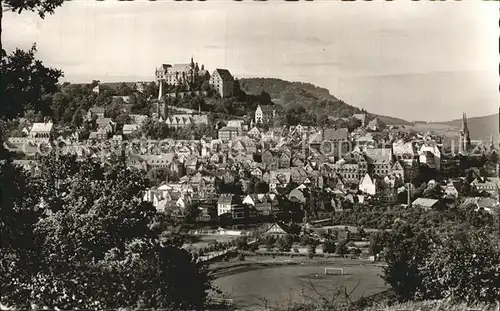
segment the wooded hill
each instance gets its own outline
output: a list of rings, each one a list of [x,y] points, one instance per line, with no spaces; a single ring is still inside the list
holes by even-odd
[[[309,83],[296,82],[292,82],[274,78],[244,78],[239,80],[241,89],[249,94],[259,94],[263,91],[269,93],[274,103],[282,106],[286,109],[302,107],[316,115],[325,115],[337,117],[346,117],[351,116],[356,113],[367,113],[380,118],[380,120],[387,124],[409,125],[410,123],[401,119],[373,114],[359,108],[350,105],[332,95],[327,89],[319,87]]]

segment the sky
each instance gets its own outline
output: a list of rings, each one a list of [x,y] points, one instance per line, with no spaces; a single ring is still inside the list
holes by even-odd
[[[331,94],[351,105],[366,109],[370,112],[412,120],[441,121],[460,118],[465,111],[469,117],[496,113],[500,104],[498,66],[500,62],[498,40],[499,3],[494,1],[408,1],[341,2],[336,0],[288,2],[273,0],[267,2],[210,0],[203,2],[182,2],[162,0],[154,2],[137,0],[129,2],[73,0],[64,3],[54,14],[42,19],[31,13],[4,13],[2,40],[5,49],[9,51],[17,47],[27,49],[36,41],[38,58],[46,64],[64,71],[64,81],[86,83],[97,80],[109,82],[154,80],[154,69],[161,64],[188,63],[191,57],[211,71],[217,68],[228,68],[235,77],[269,77],[311,83],[329,89]]]

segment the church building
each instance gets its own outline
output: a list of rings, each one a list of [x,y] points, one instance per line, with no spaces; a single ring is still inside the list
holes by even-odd
[[[470,134],[467,125],[467,118],[465,113],[463,113],[462,124],[462,128],[460,132],[459,141],[459,153],[464,154],[462,153],[467,153],[471,148],[471,143]]]

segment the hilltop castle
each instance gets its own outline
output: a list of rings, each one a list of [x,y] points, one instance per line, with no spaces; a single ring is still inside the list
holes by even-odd
[[[199,91],[204,82],[209,82],[210,86],[222,97],[229,97],[233,95],[234,79],[228,69],[216,69],[212,75],[201,64],[201,68],[194,61],[192,57],[190,64],[176,64],[172,65],[168,64],[163,64],[156,68],[155,73],[156,82],[159,86],[159,91],[158,100],[161,100],[165,94],[165,89],[169,89],[169,87],[182,87],[181,92],[186,92]]]
[[[172,65],[168,64],[163,64],[158,67],[155,71],[156,82],[159,84],[165,83],[166,85],[173,86],[182,86],[191,87],[194,85],[201,84],[201,83],[210,79],[210,75],[208,71],[204,69],[204,65],[199,66],[197,62],[194,62],[193,58],[191,58],[191,62],[187,64],[176,64]]]

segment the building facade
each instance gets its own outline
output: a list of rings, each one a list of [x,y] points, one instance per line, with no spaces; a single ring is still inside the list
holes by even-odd
[[[234,79],[229,70],[225,69],[216,69],[210,78],[209,82],[212,87],[218,92],[221,97],[231,97],[233,94],[234,83]]]

